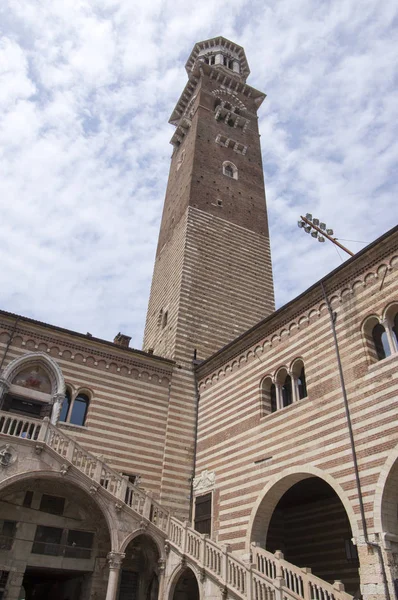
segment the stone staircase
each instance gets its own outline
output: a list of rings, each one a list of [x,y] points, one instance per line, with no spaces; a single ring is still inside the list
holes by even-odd
[[[242,561],[231,552],[230,546],[222,546],[191,528],[187,522],[183,523],[174,517],[148,494],[132,484],[94,455],[88,452],[78,443],[50,422],[48,418],[41,420],[26,418],[0,411],[0,438],[7,439],[14,437],[24,438],[34,444],[36,450],[49,449],[62,458],[61,472],[66,472],[71,468],[75,468],[86,476],[90,481],[89,489],[93,491],[102,488],[120,504],[120,508],[130,509],[146,524],[151,523],[164,538],[167,550],[175,552],[188,564],[192,564],[203,577],[208,577],[215,581],[223,593],[242,600],[352,600],[352,596],[345,593],[343,584],[337,581],[332,585],[313,575],[310,569],[300,568],[284,560],[283,555],[280,551],[273,554],[253,544],[251,548],[251,564]]]

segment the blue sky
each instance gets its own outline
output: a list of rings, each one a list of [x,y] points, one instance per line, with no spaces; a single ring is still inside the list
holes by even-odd
[[[397,83],[397,5],[394,0],[278,1],[190,1],[64,0],[60,2],[2,0],[0,10],[0,192],[2,255],[0,274],[0,308],[107,339],[121,331],[132,336],[132,346],[141,348],[153,263],[170,160],[173,129],[167,121],[187,80],[184,64],[195,42],[220,34],[244,46],[251,70],[248,82],[268,95],[259,113],[277,303],[279,307],[345,260],[332,245],[318,243],[296,227],[299,213],[310,212],[324,220],[339,238],[370,242],[397,223],[398,88]],[[354,252],[365,244],[346,242]]]

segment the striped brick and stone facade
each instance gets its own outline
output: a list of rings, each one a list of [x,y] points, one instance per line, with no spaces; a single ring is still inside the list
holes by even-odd
[[[265,95],[246,84],[249,69],[243,48],[221,37],[196,44],[187,62],[188,82],[171,117],[173,153],[148,308],[143,351],[129,349],[129,338],[119,333],[112,343],[0,310],[0,596],[12,600],[23,598],[23,587],[41,600],[40,575],[49,586],[57,573],[67,582],[51,590],[61,600],[169,600],[348,600],[362,596],[364,600],[393,600],[398,579],[398,432],[397,421],[398,313],[398,228],[391,230],[291,302],[275,311],[266,206],[257,120],[256,116]],[[92,546],[75,547],[71,541],[78,531],[91,535]],[[63,532],[58,543],[39,538],[51,529]],[[53,512],[57,497],[64,500],[64,512]]]
[[[391,588],[397,575],[397,497],[394,488],[398,470],[397,387],[398,346],[396,325],[398,310],[398,233],[395,229],[349,261],[299,297],[280,309],[197,367],[200,395],[196,473],[206,470],[214,475],[213,534],[219,542],[229,543],[241,554],[249,553],[251,542],[272,550],[284,543],[288,561],[310,567],[322,578],[329,579],[338,573],[352,594],[359,588],[358,565],[364,598],[384,598],[383,566],[387,570]],[[297,359],[304,365],[307,393],[302,399],[295,397],[290,405],[271,412],[264,383],[272,380],[278,388],[278,374],[283,371],[294,377],[294,366]],[[367,334],[366,323],[375,317],[392,333],[390,356],[379,361]],[[329,301],[333,315],[347,396],[359,474],[360,489],[356,483],[353,455],[328,305]],[[352,536],[359,556],[359,565],[349,541]],[[365,527],[362,519],[359,494],[364,508]],[[296,486],[296,496],[286,496]]]

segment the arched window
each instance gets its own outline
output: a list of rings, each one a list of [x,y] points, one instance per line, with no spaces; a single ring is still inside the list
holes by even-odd
[[[297,380],[298,390],[298,395],[299,399],[302,399],[307,397],[307,390],[304,365],[302,368],[300,372],[300,374]]]
[[[282,407],[286,407],[292,404],[293,400],[292,389],[292,382],[291,377],[290,375],[286,375],[286,377],[281,387],[282,401]]]
[[[390,356],[391,352],[386,331],[383,325],[378,323],[372,328],[372,336],[378,360],[382,360],[388,356]]]
[[[396,343],[398,348],[398,312],[397,312],[394,318],[392,330],[395,337]]]
[[[228,161],[227,161],[223,163],[223,174],[227,176],[236,180],[238,179],[238,170],[236,166],[232,163]]]
[[[80,426],[84,426],[90,401],[89,393],[83,392],[74,392],[68,387],[65,392],[65,396],[58,421],[60,423]]]
[[[261,384],[261,414],[264,416],[276,411],[277,407],[276,387],[272,380],[270,376],[264,378]]]
[[[277,408],[277,401],[276,388],[275,384],[272,384],[270,388],[270,400],[271,412],[276,412]]]
[[[63,402],[59,419],[59,421],[63,421],[63,422],[67,421],[67,420],[69,413],[71,401],[71,394],[70,390],[67,389],[65,393],[65,397]]]
[[[85,421],[89,404],[89,399],[86,394],[80,393],[74,398],[71,414],[69,421],[72,424],[82,426],[85,424]]]
[[[393,304],[389,306],[385,312],[385,318],[383,321],[384,326],[389,329],[390,337],[391,352],[398,352],[398,303],[394,302]]]
[[[303,399],[307,397],[307,388],[305,372],[304,364],[301,359],[296,359],[291,367],[291,371],[293,380],[293,396],[295,401]]]

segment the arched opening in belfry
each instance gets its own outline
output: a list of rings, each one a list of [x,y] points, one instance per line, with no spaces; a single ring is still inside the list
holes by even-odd
[[[188,567],[183,570],[179,576],[175,586],[174,591],[170,599],[171,600],[199,600],[200,596],[199,591],[197,580],[192,570]]]
[[[8,570],[2,568],[5,597],[20,598],[27,600],[84,600],[95,593],[100,597],[105,597],[107,590],[107,582],[100,565],[106,566],[106,558],[111,549],[110,535],[107,521],[101,509],[88,492],[70,482],[59,478],[38,478],[25,478],[6,487],[0,491],[0,561],[8,566]]]
[[[359,588],[359,564],[357,550],[352,541],[352,531],[345,507],[334,489],[323,479],[307,475],[297,481],[298,477],[292,477],[290,487],[288,478],[278,484],[265,495],[257,511],[252,530],[252,540],[271,553],[282,550],[285,560],[301,568],[311,568],[313,574],[330,583],[339,580],[343,582],[348,593],[355,594]]]
[[[156,544],[150,536],[146,534],[141,534],[134,538],[126,547],[120,575],[118,600],[158,600],[159,586],[159,561],[160,557],[158,548]]]

